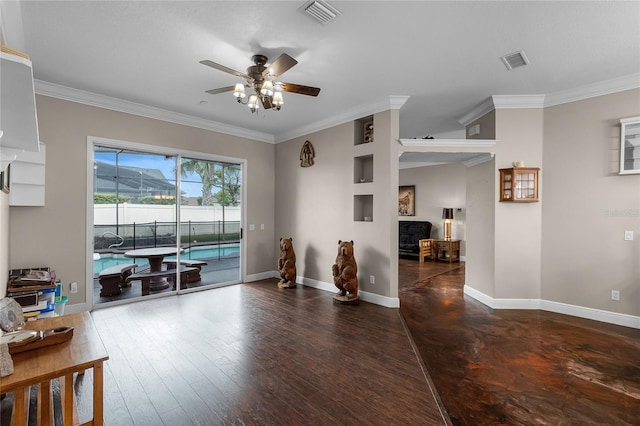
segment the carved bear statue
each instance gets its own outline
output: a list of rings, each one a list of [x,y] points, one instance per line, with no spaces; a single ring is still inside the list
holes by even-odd
[[[357,300],[358,294],[357,265],[354,256],[353,241],[346,242],[340,240],[338,243],[338,254],[335,263],[332,268],[335,287],[336,286],[340,291],[333,299],[345,301]]]
[[[281,278],[280,282],[278,283],[278,287],[283,288],[296,286],[296,258],[292,242],[292,238],[280,238],[280,255],[278,261],[278,268]]]

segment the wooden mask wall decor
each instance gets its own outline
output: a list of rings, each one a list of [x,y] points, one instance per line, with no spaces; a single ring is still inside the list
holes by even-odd
[[[303,145],[300,154],[300,167],[310,167],[314,165],[314,160],[315,154],[314,147],[308,139]]]

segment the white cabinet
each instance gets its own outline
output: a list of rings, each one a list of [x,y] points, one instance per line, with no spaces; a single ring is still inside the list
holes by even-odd
[[[37,123],[33,75],[31,61],[21,55],[11,53],[11,50],[3,46],[0,53],[0,164],[3,169],[23,151],[38,152],[39,148],[39,139]]]
[[[10,183],[9,206],[45,206],[45,164],[46,154],[45,143],[39,142],[40,152],[24,152],[17,157],[11,164],[10,169]]]

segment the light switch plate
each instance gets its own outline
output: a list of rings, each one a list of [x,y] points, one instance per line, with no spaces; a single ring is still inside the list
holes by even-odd
[[[630,241],[634,239],[634,231],[630,230],[626,230],[624,234],[624,240],[626,241]]]

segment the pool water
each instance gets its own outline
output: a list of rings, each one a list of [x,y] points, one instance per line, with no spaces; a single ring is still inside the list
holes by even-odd
[[[228,244],[222,245],[194,247],[190,249],[186,249],[181,255],[181,259],[214,259],[219,257],[236,256],[239,254],[240,248],[239,244]],[[97,274],[104,269],[114,266],[124,264],[129,264],[134,262],[140,267],[144,267],[148,265],[148,260],[143,258],[134,259],[125,257],[121,254],[107,253],[109,254],[94,254],[93,269],[94,274]],[[176,259],[176,256],[169,256],[165,259]]]

